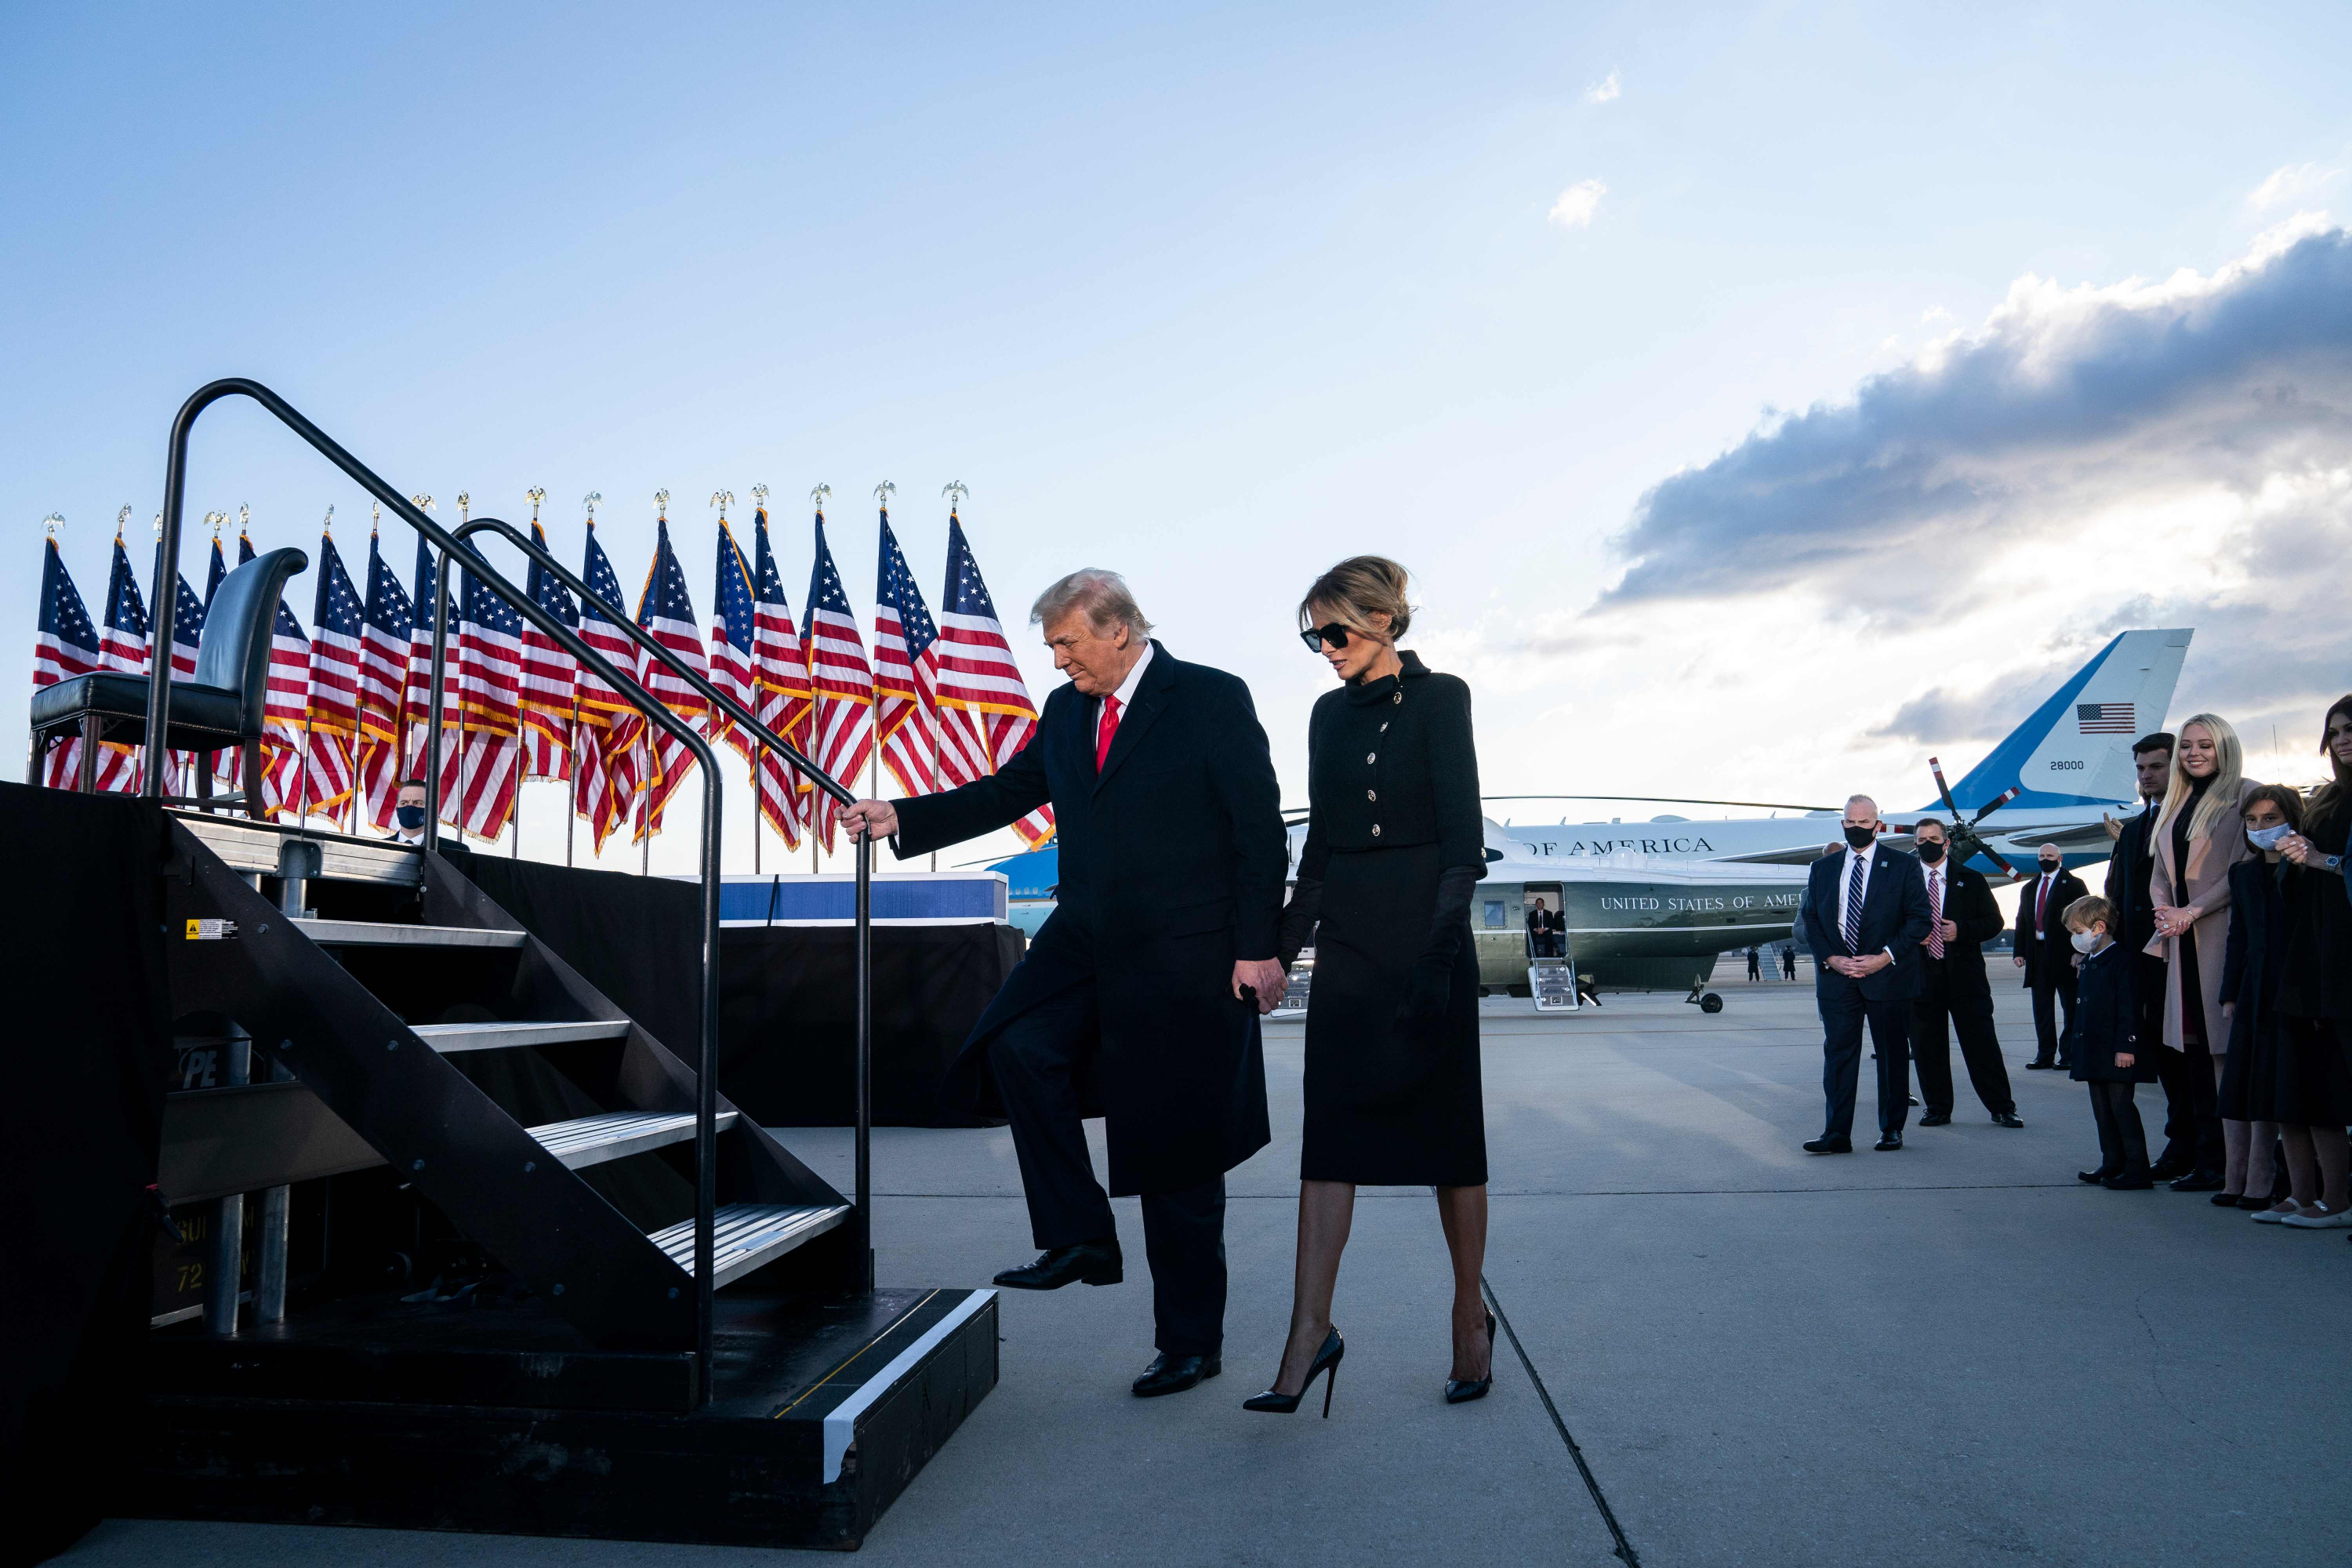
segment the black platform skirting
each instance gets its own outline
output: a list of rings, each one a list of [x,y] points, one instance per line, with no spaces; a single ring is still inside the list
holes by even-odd
[[[835,927],[731,928],[721,931],[720,1091],[764,1126],[847,1125],[854,1121],[853,931]],[[671,1049],[691,1062],[697,1047],[699,904],[696,883],[543,864],[444,847],[453,865]],[[877,926],[874,932],[874,1121],[880,1125],[965,1126],[983,1123],[940,1110],[936,1093],[956,1050],[1023,952],[1025,938],[1009,925]]]
[[[120,1433],[141,1419],[137,1374],[146,1334],[152,1237],[150,1186],[155,1180],[163,1106],[173,1059],[160,910],[166,829],[160,808],[120,796],[85,795],[0,783],[0,854],[13,879],[0,931],[11,977],[0,1079],[0,1191],[11,1199],[7,1256],[0,1269],[0,1490],[15,1500],[0,1524],[0,1563],[31,1563],[63,1548],[96,1521],[120,1479]]]

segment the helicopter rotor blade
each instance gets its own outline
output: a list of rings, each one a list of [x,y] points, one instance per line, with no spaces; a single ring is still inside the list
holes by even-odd
[[[1928,759],[1931,771],[1942,804],[1946,811],[1949,813],[1956,826],[1961,822],[1961,814],[1954,801],[1938,760],[1932,756]]]
[[[1972,826],[2022,794],[2021,786],[2013,785],[1978,812],[1970,821]]]

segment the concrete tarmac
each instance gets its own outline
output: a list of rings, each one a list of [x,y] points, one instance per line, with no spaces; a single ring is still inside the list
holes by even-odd
[[[1447,1408],[1446,1255],[1425,1189],[1365,1189],[1333,1314],[1349,1343],[1330,1418],[1246,1415],[1238,1405],[1270,1379],[1289,1306],[1302,1043],[1296,1022],[1267,1031],[1276,1142],[1229,1179],[1230,1306],[1223,1375],[1186,1394],[1138,1402],[1125,1389],[1153,1352],[1137,1205],[1117,1205],[1130,1266],[1125,1287],[1003,1297],[1003,1382],[877,1525],[864,1552],[882,1563],[1331,1564],[1380,1563],[1592,1564],[2181,1564],[2352,1562],[2352,1513],[2335,1497],[2330,1459],[2352,1440],[2345,1306],[2352,1268],[2346,1234],[2258,1226],[2195,1194],[2107,1193],[2075,1182],[2097,1153],[2085,1092],[2056,1073],[2022,1071],[2032,1039],[2025,999],[1996,960],[1998,1016],[2024,1130],[1995,1128],[1960,1075],[1954,1124],[1910,1132],[1901,1152],[1871,1152],[1874,1098],[1865,1061],[1854,1155],[1811,1157],[1798,1148],[1822,1123],[1820,1033],[1808,984],[1717,982],[1727,1006],[1710,1016],[1670,995],[1611,996],[1604,1010],[1539,1017],[1519,1000],[1482,1005],[1493,1200],[1488,1288],[1507,1323],[1489,1400]],[[884,1283],[971,1285],[1034,1255],[1006,1133],[886,1129],[876,1133],[878,1268]],[[63,1561],[75,1564],[731,1564],[780,1558],[760,1551],[430,1533],[113,1521]],[[794,1150],[845,1185],[845,1131],[786,1131]],[[2161,1094],[2140,1091],[2152,1142],[2161,1142]]]

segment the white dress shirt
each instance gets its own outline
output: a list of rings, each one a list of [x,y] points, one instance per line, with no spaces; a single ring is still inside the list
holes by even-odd
[[[1122,722],[1130,706],[1143,673],[1151,660],[1154,650],[1151,643],[1146,638],[1141,654],[1114,694],[1118,704],[1118,712]],[[1099,721],[1099,702],[1097,708],[1097,724]]]
[[[1877,847],[1874,843],[1869,849],[1862,850],[1849,849],[1840,867],[1839,931],[1842,935],[1847,922],[1849,896],[1857,901],[1857,907],[1865,902]],[[1862,866],[1862,876],[1858,887],[1853,880],[1857,861]],[[1895,958],[1891,947],[1882,949],[1891,960]]]

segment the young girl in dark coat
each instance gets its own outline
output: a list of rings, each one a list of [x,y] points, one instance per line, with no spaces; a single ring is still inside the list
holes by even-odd
[[[2086,956],[2079,974],[2071,1078],[2088,1084],[2103,1157],[2098,1170],[2079,1172],[2078,1178],[2116,1191],[2152,1188],[2143,1122],[2133,1101],[2135,1084],[2157,1081],[2153,1053],[2137,1037],[2138,1016],[2133,967],[2109,933],[2116,914],[2108,900],[2095,895],[2077,899],[2065,909],[2063,919],[2076,949]]]

